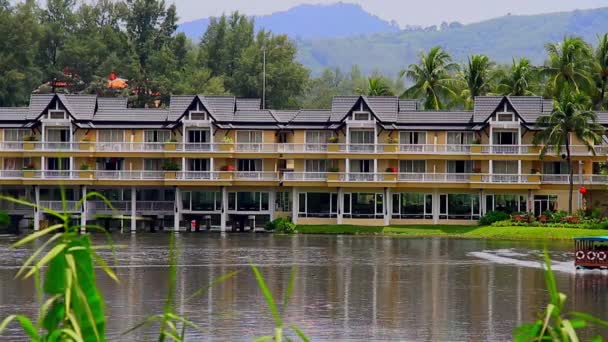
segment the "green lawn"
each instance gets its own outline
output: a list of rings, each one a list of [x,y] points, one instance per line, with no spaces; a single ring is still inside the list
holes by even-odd
[[[608,230],[598,230],[548,227],[522,227],[460,226],[445,225],[427,226],[423,225],[401,226],[373,227],[342,225],[331,225],[313,226],[299,225],[297,228],[298,232],[304,234],[335,234],[366,235],[373,234],[393,236],[414,237],[444,237],[467,238],[500,239],[525,240],[567,240],[575,237],[608,235]]]

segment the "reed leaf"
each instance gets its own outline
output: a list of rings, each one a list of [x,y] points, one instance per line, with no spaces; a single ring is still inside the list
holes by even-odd
[[[54,231],[59,229],[64,228],[64,224],[57,224],[39,231],[33,233],[20,240],[11,246],[13,248],[17,248],[22,246]]]
[[[44,241],[43,245],[36,250],[35,251],[23,264],[20,268],[15,277],[16,278],[20,277],[23,273],[42,252],[46,250],[47,246],[54,242],[56,240],[62,236],[60,234],[56,234],[45,242]]]
[[[302,330],[297,327],[293,325],[288,326],[294,331],[303,342],[310,342],[309,338],[306,335]]]
[[[34,341],[38,340],[40,338],[36,329],[29,318],[25,316],[21,315],[10,315],[4,319],[0,324],[0,332],[1,334],[12,321],[17,320],[20,324],[25,333]]]
[[[263,277],[258,268],[254,265],[252,265],[251,268],[255,276],[258,285],[261,290],[271,312],[277,327],[282,327],[282,319],[280,315],[274,299]]]
[[[24,278],[26,279],[33,275],[36,270],[41,268],[60,254],[64,251],[67,246],[64,242],[55,246],[42,258],[35,265],[29,272],[25,274]]]

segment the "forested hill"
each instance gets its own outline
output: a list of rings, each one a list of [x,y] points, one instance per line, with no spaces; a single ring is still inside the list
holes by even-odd
[[[326,5],[300,5],[285,11],[274,13],[270,15],[253,17],[256,30],[263,28],[277,34],[286,34],[293,38],[309,39],[320,38],[333,38],[376,33],[399,32],[399,27],[395,24],[382,19],[367,12],[357,4],[337,3]],[[210,18],[200,19],[180,24],[176,32],[184,32],[191,39],[198,41],[209,25]]]
[[[473,24],[436,31],[405,31],[344,38],[297,40],[300,61],[316,73],[326,67],[339,67],[345,71],[352,65],[359,65],[364,73],[379,71],[386,74],[395,75],[399,70],[416,61],[419,52],[440,44],[457,62],[464,62],[468,55],[481,53],[488,56],[496,62],[510,62],[513,57],[527,57],[537,64],[543,63],[546,54],[544,47],[546,43],[559,41],[566,35],[577,35],[592,43],[597,41],[596,35],[605,32],[608,25],[608,8],[528,16],[506,16]]]

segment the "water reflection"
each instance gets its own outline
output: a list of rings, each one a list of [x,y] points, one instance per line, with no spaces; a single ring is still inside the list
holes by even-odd
[[[292,301],[285,311],[286,320],[295,323],[315,340],[421,340],[466,341],[509,340],[514,326],[536,319],[536,312],[546,304],[543,275],[540,269],[518,265],[498,264],[471,256],[471,252],[514,248],[534,261],[542,247],[538,244],[473,240],[387,238],[383,237],[233,235],[183,235],[177,235],[177,244],[180,248],[177,291],[178,312],[208,330],[207,334],[191,333],[195,340],[248,340],[272,332],[272,319],[248,265],[250,260],[259,265],[271,289],[279,299],[286,288],[292,266],[298,266]],[[155,336],[156,328],[144,329],[126,337],[119,334],[142,321],[146,315],[161,312],[167,291],[168,234],[145,235],[115,235],[116,242],[125,246],[117,252],[119,285],[101,275],[99,282],[108,304],[110,340],[151,340]],[[8,241],[2,240],[0,250],[0,317],[15,312],[35,313],[34,289],[32,283],[12,280],[16,267],[30,250],[7,250]],[[605,292],[608,276],[597,274],[585,275],[558,273],[559,288],[570,296],[571,309],[585,311],[608,318],[608,301]],[[202,296],[188,302],[186,298],[213,279],[235,270],[243,270],[239,275],[216,286]],[[555,259],[567,260],[570,244],[552,244],[551,249]],[[8,333],[18,337],[17,328]]]

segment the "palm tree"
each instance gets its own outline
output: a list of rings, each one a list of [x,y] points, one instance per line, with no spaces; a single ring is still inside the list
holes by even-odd
[[[608,89],[608,34],[604,34],[603,36],[598,36],[598,44],[595,50],[595,53],[593,67],[593,73],[598,89],[598,93],[595,99],[595,105],[596,109],[605,109],[608,107],[605,102],[607,87]]]
[[[451,56],[439,47],[433,47],[427,55],[420,53],[420,60],[418,64],[411,64],[408,68],[400,72],[401,77],[405,76],[414,82],[414,85],[404,91],[401,97],[417,98],[424,97],[424,105],[425,109],[439,110],[443,107],[442,100],[451,97],[457,97],[453,89],[454,80],[451,72],[458,70],[458,65],[452,62]]]
[[[590,103],[588,97],[581,93],[571,90],[570,86],[564,86],[559,98],[555,99],[554,108],[550,115],[544,115],[539,117],[536,124],[542,130],[534,136],[533,143],[537,145],[542,142],[544,145],[541,151],[541,158],[543,158],[549,148],[553,148],[559,156],[565,147],[565,158],[567,162],[570,174],[569,181],[569,213],[572,214],[573,174],[573,167],[571,157],[571,149],[572,139],[575,138],[585,144],[590,151],[595,154],[593,145],[601,140],[601,135],[604,131],[603,126],[599,124],[596,114],[590,108]]]
[[[588,73],[591,56],[591,48],[581,37],[569,37],[567,35],[561,43],[550,43],[545,46],[548,53],[548,61],[544,69],[544,73],[549,76],[548,85],[556,95],[561,93],[561,88],[566,84],[576,91],[580,91],[591,87],[593,83]]]
[[[535,94],[536,84],[534,84],[538,75],[537,69],[532,65],[529,59],[525,58],[522,58],[518,60],[513,59],[512,65],[509,71],[501,79],[497,87],[498,92],[503,95],[514,96],[530,96]]]
[[[474,55],[468,58],[468,62],[460,75],[460,81],[464,89],[461,93],[461,96],[465,103],[465,107],[469,109],[473,107],[475,97],[478,96],[486,95],[491,88],[491,82],[493,78],[491,71],[494,65],[486,55]]]
[[[387,80],[380,76],[373,76],[368,78],[367,85],[367,89],[356,88],[356,93],[372,96],[393,96],[394,94],[392,90],[390,85]]]

